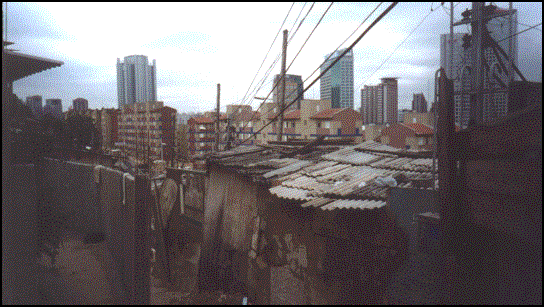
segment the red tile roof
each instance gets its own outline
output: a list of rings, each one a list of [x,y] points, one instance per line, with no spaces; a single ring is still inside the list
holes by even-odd
[[[429,126],[419,123],[412,123],[408,124],[403,124],[414,131],[418,135],[433,135],[433,128]]]
[[[285,114],[284,115],[284,119],[300,119],[300,110],[293,110],[291,111],[290,111]]]
[[[344,108],[332,108],[334,109],[330,109],[324,110],[310,117],[312,119],[329,119],[333,118],[333,116],[342,111],[346,109]]]
[[[195,123],[200,124],[209,124],[214,122],[213,120],[207,117],[192,117],[191,119],[195,121]]]

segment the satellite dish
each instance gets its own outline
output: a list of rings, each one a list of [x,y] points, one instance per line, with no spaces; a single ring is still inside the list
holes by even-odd
[[[166,227],[166,224],[169,218],[175,203],[178,192],[178,186],[174,179],[168,178],[163,183],[160,190],[159,201],[160,210],[162,215],[162,219]]]

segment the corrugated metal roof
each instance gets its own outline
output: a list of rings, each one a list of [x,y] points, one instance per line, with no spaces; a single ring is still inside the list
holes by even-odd
[[[307,166],[314,163],[310,161],[305,161],[297,160],[297,161],[279,169],[274,170],[270,172],[263,174],[264,179],[265,178],[270,178],[274,176],[280,176],[291,173],[297,171],[306,166]]]
[[[340,199],[325,205],[320,208],[323,210],[346,209],[369,209],[367,210],[373,209],[380,208],[386,205],[386,201],[372,200],[350,200]]]
[[[354,148],[371,151],[376,151],[393,152],[391,153],[399,152],[402,150],[401,149],[389,146],[389,145],[382,144],[378,142],[372,141],[366,141],[361,143],[354,146]]]
[[[303,207],[320,207],[331,202],[335,201],[335,199],[325,198],[316,198],[300,205]]]
[[[269,191],[273,194],[280,198],[292,199],[297,200],[310,200],[314,198],[308,194],[308,191],[299,189],[286,187],[282,186],[278,186],[270,189]]]

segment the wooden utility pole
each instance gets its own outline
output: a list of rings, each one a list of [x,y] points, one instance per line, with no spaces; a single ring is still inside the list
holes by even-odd
[[[220,84],[217,84],[217,98],[216,117],[216,135],[215,150],[216,152],[219,151],[220,130]]]
[[[282,57],[281,76],[280,81],[281,79],[281,95],[279,123],[279,130],[278,132],[277,141],[282,141],[283,133],[283,116],[285,104],[285,78],[286,54],[287,44],[288,30],[284,30],[283,33],[283,40]]]

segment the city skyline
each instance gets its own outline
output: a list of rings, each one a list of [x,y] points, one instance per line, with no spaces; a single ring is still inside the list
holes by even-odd
[[[130,54],[144,54],[160,62],[161,69],[157,71],[157,99],[181,112],[212,110],[215,106],[216,84],[221,83],[221,97],[222,111],[226,104],[238,103],[242,99],[290,7],[290,3],[262,4],[214,4],[205,20],[200,20],[207,8],[198,4],[137,4],[129,10],[137,15],[159,16],[140,25],[130,20],[125,23],[116,21],[115,4],[42,4],[10,3],[7,40],[16,43],[12,46],[21,52],[64,61],[63,67],[21,80],[14,83],[14,92],[21,98],[28,96],[58,97],[67,102],[81,96],[89,100],[89,108],[117,107],[116,72],[115,59]],[[356,108],[360,99],[360,88],[367,84],[378,84],[381,77],[399,76],[399,108],[409,108],[413,94],[422,92],[432,101],[434,86],[434,73],[440,64],[440,34],[449,33],[449,3],[442,7],[436,3],[401,3],[373,28],[354,49],[354,100]],[[323,61],[323,56],[336,48],[377,5],[370,3],[335,3],[287,73],[301,75],[304,81]],[[530,81],[541,81],[541,35],[538,28],[520,34],[518,38],[520,68]],[[315,6],[288,47],[287,56],[288,65],[329,4],[321,3]],[[533,25],[541,22],[541,3],[514,3],[520,24]],[[255,81],[259,80],[281,50],[280,34]],[[378,72],[370,76],[429,11],[429,16]],[[271,88],[273,76],[280,71],[277,64],[260,91],[253,96],[266,97]],[[303,5],[296,2],[283,28],[290,30]],[[386,6],[382,5],[370,19],[341,47],[347,47]],[[320,86],[318,81],[304,96],[309,99],[319,99]],[[90,30],[86,18],[101,19],[99,28],[105,31]],[[255,11],[266,11],[270,14],[238,15],[237,7]],[[461,3],[455,7],[455,20],[460,20],[462,11],[471,3]],[[185,21],[179,22],[173,17],[179,5],[184,10]],[[255,110],[262,101],[254,100],[250,103]],[[227,8],[234,13],[224,16],[220,12]],[[308,85],[318,74],[314,74],[303,84]],[[247,29],[246,23],[258,25],[255,29]],[[304,8],[300,17],[304,17],[310,6]],[[508,7],[507,3],[496,3],[500,7]],[[67,13],[71,10],[88,14]],[[121,37],[132,26],[133,31]],[[518,25],[518,31],[528,28]],[[226,20],[240,20],[229,24]]]

